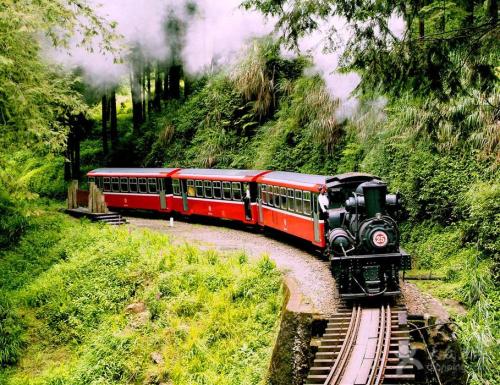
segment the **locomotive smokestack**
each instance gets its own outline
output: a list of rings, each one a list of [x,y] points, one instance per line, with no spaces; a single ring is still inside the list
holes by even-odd
[[[363,184],[363,192],[366,210],[368,217],[375,217],[377,213],[383,214],[385,213],[385,209],[387,190],[387,185],[382,182],[374,181],[367,183]]]

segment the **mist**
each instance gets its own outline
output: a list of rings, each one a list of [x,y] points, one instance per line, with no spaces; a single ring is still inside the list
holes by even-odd
[[[117,84],[129,75],[129,54],[131,49],[138,50],[145,59],[167,62],[173,57],[172,47],[180,47],[180,52],[174,53],[182,59],[185,70],[192,75],[233,64],[245,45],[253,38],[263,36],[270,33],[274,27],[260,13],[239,8],[240,0],[227,0],[223,1],[201,0],[192,1],[180,0],[171,1],[161,0],[109,0],[105,2],[97,0],[89,0],[94,6],[95,12],[109,22],[116,22],[116,33],[120,36],[116,43],[119,47],[118,51],[113,53],[104,53],[99,50],[99,40],[94,41],[91,50],[79,47],[77,43],[80,39],[76,36],[68,49],[57,49],[46,47],[46,56],[62,66],[65,70],[81,69],[86,82],[97,88]],[[168,20],[173,18],[177,19],[183,26],[184,30],[181,34],[174,34],[166,28]]]
[[[156,60],[167,63],[174,56],[182,61],[184,70],[192,75],[216,71],[234,64],[244,52],[245,47],[254,38],[272,34],[274,30],[275,20],[267,19],[259,12],[246,10],[239,7],[241,0],[214,1],[210,0],[170,0],[107,0],[90,0],[94,5],[96,13],[110,22],[116,22],[116,33],[121,36],[116,42],[120,49],[113,53],[101,53],[97,47],[99,42],[94,42],[95,46],[92,51],[79,47],[76,43],[78,36],[68,50],[47,49],[47,55],[68,70],[80,68],[87,83],[97,88],[115,85],[127,78],[130,71],[129,55],[132,48],[137,51],[147,60]],[[352,35],[352,31],[349,25],[343,18],[331,17],[320,22],[317,30],[299,40],[299,53],[282,50],[283,57],[296,57],[298,53],[310,55],[314,66],[306,70],[307,75],[319,74],[324,80],[326,87],[332,98],[341,101],[336,114],[337,119],[342,120],[353,115],[359,107],[358,99],[352,95],[362,79],[356,72],[344,73],[339,72],[339,59]],[[403,35],[405,28],[404,22],[396,14],[389,19],[389,28],[398,39]],[[174,34],[166,27],[168,20],[179,20],[183,32]],[[334,37],[335,45],[334,49],[324,50],[330,44],[326,37],[333,28],[336,32]]]

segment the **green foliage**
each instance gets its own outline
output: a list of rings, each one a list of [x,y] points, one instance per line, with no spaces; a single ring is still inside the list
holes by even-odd
[[[243,253],[221,254],[213,250],[201,250],[189,245],[172,245],[167,237],[152,232],[113,228],[72,220],[51,210],[40,210],[30,229],[17,246],[0,254],[0,292],[11,298],[11,306],[0,302],[0,320],[7,319],[0,328],[0,340],[8,341],[1,353],[8,352],[3,364],[12,364],[22,355],[31,359],[20,361],[15,367],[0,370],[1,384],[133,384],[169,382],[173,383],[263,384],[281,307],[281,277],[268,257],[252,263]],[[147,310],[136,313],[124,310],[130,303],[144,303]],[[151,359],[152,352],[160,353],[165,363],[156,366]],[[22,314],[26,328],[19,327],[17,314]]]
[[[467,229],[467,238],[471,241],[477,242],[478,248],[484,251],[489,255],[499,258],[500,242],[500,182],[497,181],[488,182],[479,182],[471,186],[465,195],[463,201],[462,206],[468,214]]]
[[[352,32],[346,47],[341,53],[341,66],[345,69],[357,70],[363,74],[362,88],[369,93],[379,90],[398,96],[407,91],[426,96],[431,92],[445,98],[456,94],[471,84],[483,90],[496,80],[494,69],[498,62],[498,38],[497,34],[498,8],[496,0],[485,2],[484,8],[480,2],[427,1],[424,6],[421,2],[394,1],[388,2],[359,1],[354,3],[348,0],[324,0],[295,2],[289,6],[284,0],[244,0],[243,7],[256,9],[277,19],[277,27],[285,44],[290,47],[297,48],[299,39],[319,29],[323,20],[329,25],[333,16],[347,21]],[[333,27],[323,32],[326,49],[338,49],[342,44],[337,35],[337,29]],[[396,16],[403,18],[407,28],[402,36],[396,36],[389,23]],[[460,74],[474,68],[478,76],[470,82]]]
[[[28,221],[19,207],[17,207],[8,194],[1,182],[0,183],[0,249],[7,247],[8,245],[15,244],[28,225]]]
[[[22,337],[23,333],[23,325],[21,320],[14,310],[11,302],[8,297],[7,293],[0,290],[0,368],[7,365],[14,364],[19,358],[25,345],[25,342]]]
[[[76,31],[82,38],[82,46],[87,46],[97,34],[101,34],[103,49],[110,49],[111,33],[112,26],[108,25],[100,18],[96,16],[85,0],[55,1],[17,1],[5,0],[0,5],[0,39],[1,43],[0,68],[0,117],[1,143],[3,147],[12,143],[24,143],[28,141],[37,146],[59,148],[64,144],[67,131],[67,119],[70,115],[82,112],[85,108],[78,93],[74,91],[76,83],[71,75],[66,76],[55,73],[53,66],[41,59],[39,34],[43,32],[56,47],[66,46]]]

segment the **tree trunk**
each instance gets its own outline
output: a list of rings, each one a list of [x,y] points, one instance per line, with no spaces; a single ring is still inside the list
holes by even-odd
[[[73,128],[74,134],[73,149],[72,172],[72,179],[74,179],[79,180],[80,176],[80,151],[81,133],[81,129],[79,125],[77,125]]]
[[[147,112],[146,87],[146,71],[144,65],[141,72],[141,89],[142,107],[142,111],[143,121],[146,121],[147,117]]]
[[[467,0],[469,1],[465,1],[465,7],[466,15],[464,19],[463,26],[465,28],[467,28],[473,26],[474,20],[474,5],[475,5],[473,0]]]
[[[184,76],[184,98],[186,98],[190,96],[192,92],[192,88],[193,82],[188,76]]]
[[[150,66],[148,66],[147,75],[147,110],[148,116],[150,116],[153,108],[152,94],[151,85],[151,70]]]
[[[73,149],[73,135],[72,130],[71,128],[68,135],[66,153],[66,157],[64,165],[64,181],[68,181],[72,180],[72,171]]]
[[[425,6],[425,0],[420,0],[419,3],[418,7],[419,17],[418,15],[419,23],[419,38],[422,39],[425,37],[425,24],[424,17],[421,13],[421,9]]]
[[[164,74],[164,79],[163,92],[162,97],[163,95],[163,100],[165,100],[169,99],[170,94],[169,93],[169,77],[170,67],[168,66],[166,66]]]
[[[181,70],[181,66],[179,65],[174,65],[170,68],[169,75],[169,96],[174,99],[179,99],[180,97],[180,90]]]
[[[140,131],[140,127],[143,121],[142,108],[141,92],[140,73],[137,69],[133,69],[130,75],[131,90],[132,100],[133,124],[134,133],[138,134]]]
[[[155,74],[155,92],[154,103],[154,107],[156,111],[161,111],[161,100],[163,91],[161,75],[160,68],[159,64],[156,65]]]
[[[118,137],[117,126],[117,116],[116,95],[116,91],[112,90],[110,97],[110,131],[111,141],[113,149],[117,148],[116,147]]]
[[[490,19],[490,23],[495,26],[498,20],[498,5],[497,0],[488,0],[487,3],[487,14]]]
[[[109,114],[108,109],[108,105],[107,96],[105,93],[102,97],[102,138],[103,152],[105,156],[107,155],[109,151],[108,142],[108,134],[107,130],[108,114]]]

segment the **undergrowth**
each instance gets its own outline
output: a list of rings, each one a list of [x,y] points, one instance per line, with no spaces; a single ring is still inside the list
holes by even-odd
[[[221,254],[211,250],[201,250],[188,244],[173,245],[167,236],[147,231],[114,228],[72,220],[47,208],[31,219],[32,225],[16,247],[0,252],[0,384],[157,384],[161,382],[176,384],[264,384],[282,301],[280,275],[266,256],[257,262],[250,262],[244,253]],[[136,304],[137,310],[127,309],[130,304]]]

